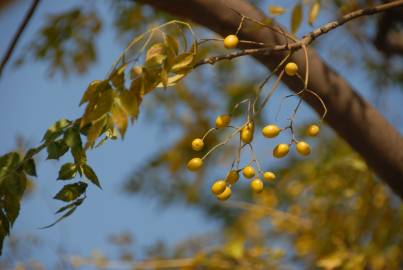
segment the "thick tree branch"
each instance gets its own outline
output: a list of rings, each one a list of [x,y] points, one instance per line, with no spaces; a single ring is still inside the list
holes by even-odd
[[[2,59],[0,66],[0,77],[1,77],[3,70],[11,56],[21,36],[33,15],[40,1],[41,0],[33,0],[33,2],[24,18],[16,32],[7,50]]]
[[[324,101],[329,111],[326,118],[327,123],[359,153],[382,179],[390,186],[393,191],[403,198],[403,138],[393,126],[370,104],[361,98],[348,82],[329,66],[323,62],[314,49],[309,49],[310,76],[308,88],[314,90]],[[238,0],[227,1],[223,0],[141,0],[141,2],[150,4],[155,8],[165,11],[177,16],[191,20],[212,30],[224,36],[235,32],[240,21],[239,15],[233,12],[228,6],[249,17],[261,21],[267,19],[261,11],[246,1]],[[284,37],[280,34],[263,28],[259,28],[247,23],[238,34],[241,39],[272,44],[271,46],[281,45],[284,41]],[[284,57],[284,53],[277,53],[268,55],[254,54],[255,58],[272,71],[280,60]],[[283,81],[292,91],[299,91],[302,83],[294,77],[284,76]],[[292,55],[292,60],[300,66],[302,74],[304,73],[304,56],[302,52],[298,52]],[[303,97],[319,114],[323,110],[318,100],[309,96]]]

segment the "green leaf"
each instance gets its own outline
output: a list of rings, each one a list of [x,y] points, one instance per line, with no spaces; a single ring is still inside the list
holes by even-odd
[[[37,176],[35,162],[33,161],[35,160],[31,158],[27,160],[24,163],[24,171],[29,175],[37,177],[35,176]]]
[[[64,119],[61,119],[55,123],[50,127],[49,127],[44,136],[42,140],[47,142],[51,141],[55,139],[63,133],[63,129],[67,127],[67,126],[71,124],[71,121],[68,120],[63,118]]]
[[[102,189],[100,183],[96,174],[92,168],[87,164],[83,164],[82,167],[84,175],[94,184],[100,188]]]
[[[20,160],[20,155],[16,152],[10,152],[0,157],[0,179],[10,172],[18,167]],[[1,184],[1,180],[0,180],[0,184]]]
[[[299,3],[295,5],[292,11],[291,18],[291,31],[294,35],[296,33],[298,29],[301,24],[303,17],[303,7],[301,2],[299,2]]]
[[[0,208],[0,234],[3,239],[4,239],[5,236],[9,234],[10,230],[10,225],[9,221],[6,216]]]
[[[10,194],[7,194],[6,198],[4,201],[4,206],[5,212],[10,223],[11,223],[12,226],[18,216],[20,209],[20,203],[21,197],[19,196],[14,195]]]
[[[58,159],[62,156],[67,152],[69,148],[67,144],[61,139],[60,140],[54,141],[50,143],[47,147],[47,150],[48,154],[47,159]]]
[[[74,163],[67,163],[63,165],[62,165],[59,171],[58,180],[66,180],[74,178],[76,175],[78,168]]]
[[[64,135],[63,140],[65,144],[69,147],[73,148],[74,147],[78,147],[82,145],[82,143],[79,128],[77,127],[73,127],[68,129],[67,129]]]
[[[72,208],[63,215],[56,220],[56,221],[49,225],[42,227],[38,228],[41,229],[46,229],[51,227],[55,225],[67,217],[74,213],[74,212],[77,208],[78,207],[74,207]]]
[[[4,178],[3,182],[2,183],[2,190],[6,193],[10,193],[6,195],[14,195],[18,197],[21,197],[25,191],[27,179],[25,173],[22,171],[16,171]]]
[[[85,192],[88,185],[85,183],[81,181],[73,184],[68,184],[63,187],[55,196],[54,199],[55,199],[67,202],[73,201],[79,197]]]
[[[178,55],[175,60],[175,64],[172,66],[171,70],[176,73],[183,73],[191,69],[193,65],[194,59],[194,54],[192,53],[184,53],[179,55]]]
[[[85,197],[81,198],[80,198],[71,203],[64,206],[58,209],[55,213],[56,214],[58,214],[64,211],[73,207],[76,207],[82,204],[82,203],[85,199]]]

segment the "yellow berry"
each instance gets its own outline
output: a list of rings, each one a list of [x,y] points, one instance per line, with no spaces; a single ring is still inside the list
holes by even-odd
[[[226,181],[232,185],[236,183],[237,182],[239,178],[239,174],[238,171],[234,170],[231,170],[227,175],[226,177]]]
[[[289,150],[289,145],[287,144],[278,144],[273,150],[273,156],[277,158],[281,158],[286,156],[288,154]]]
[[[202,166],[203,164],[203,160],[200,158],[193,158],[188,162],[187,167],[190,171],[195,171],[199,170]]]
[[[254,132],[254,126],[253,122],[249,122],[241,129],[240,133],[240,137],[241,141],[247,144],[251,142],[253,140]]]
[[[309,144],[303,141],[301,141],[297,143],[296,148],[298,153],[305,156],[309,155],[311,151],[310,148]]]
[[[197,138],[193,140],[192,143],[192,149],[196,151],[201,151],[199,150],[203,149],[204,145],[204,143],[202,139],[198,138]]]
[[[289,62],[285,67],[285,73],[290,76],[295,76],[297,73],[298,72],[298,68],[297,64],[293,62]]]
[[[251,166],[248,166],[244,167],[242,172],[245,178],[253,178],[251,177],[255,176],[255,171],[253,167]]]
[[[269,124],[271,125],[266,125],[262,130],[262,134],[267,138],[273,138],[277,136],[280,132],[281,130],[277,125]]]
[[[269,171],[267,171],[263,173],[263,178],[267,181],[271,182],[275,180],[276,176],[273,172]]]
[[[229,36],[225,37],[224,42],[224,47],[228,49],[231,49],[236,48],[239,42],[239,40],[237,36],[235,35],[227,35]]]
[[[313,124],[309,126],[307,132],[309,136],[314,137],[318,135],[320,130],[320,127],[317,125]]]
[[[264,184],[263,184],[262,180],[259,179],[259,178],[255,178],[257,179],[252,180],[250,184],[251,189],[255,192],[257,193],[261,193],[262,192],[264,188]]]
[[[215,181],[211,187],[211,190],[213,194],[217,195],[222,193],[226,188],[226,182],[222,180],[217,180],[216,183]]]
[[[228,115],[221,115],[217,117],[215,121],[216,128],[222,128],[228,126],[231,120],[231,117]]]
[[[217,198],[222,201],[224,201],[228,199],[229,197],[230,199],[231,193],[231,189],[228,187],[226,187],[224,191],[220,194],[217,195]]]

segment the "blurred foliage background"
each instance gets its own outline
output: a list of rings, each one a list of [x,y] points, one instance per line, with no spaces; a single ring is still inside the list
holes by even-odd
[[[193,155],[190,145],[191,139],[201,136],[212,124],[212,120],[219,112],[229,112],[234,104],[249,96],[252,89],[266,71],[249,58],[245,57],[237,61],[221,62],[214,66],[197,69],[185,80],[169,89],[156,91],[147,97],[140,115],[161,126],[161,133],[175,131],[176,140],[149,157],[124,180],[121,186],[122,196],[145,196],[159,201],[162,208],[175,204],[202,210],[207,217],[220,222],[215,232],[193,237],[172,247],[160,242],[146,250],[147,261],[138,261],[132,250],[134,244],[131,233],[123,232],[108,237],[110,244],[118,246],[119,256],[113,258],[98,251],[90,256],[75,254],[61,257],[56,269],[87,268],[126,269],[293,269],[403,269],[403,204],[371,171],[360,157],[330,131],[326,130],[314,144],[315,150],[310,158],[303,160],[293,157],[285,162],[272,164],[270,159],[263,158],[262,165],[278,173],[277,181],[268,185],[262,194],[253,196],[246,181],[242,179],[237,185],[230,200],[224,203],[217,202],[209,193],[210,180],[225,176],[235,152],[235,145],[230,144],[208,158],[203,169],[195,175],[186,172],[185,165]],[[396,36],[402,37],[402,17],[397,13],[370,17],[352,22],[338,32],[314,43],[320,53],[333,56],[328,61],[343,66],[361,65],[374,87],[374,100],[382,102],[383,92],[389,89],[402,89],[403,82],[402,49],[395,44]],[[104,52],[97,50],[97,37],[106,25],[97,12],[97,1],[83,1],[82,6],[59,14],[51,14],[43,27],[26,46],[26,53],[17,60],[17,64],[26,64],[30,61],[42,61],[46,63],[50,75],[66,77],[77,76],[87,71]],[[123,46],[133,38],[149,28],[172,19],[169,15],[133,1],[108,1],[118,42]],[[41,248],[41,240],[33,236],[26,239],[13,234],[5,247],[8,251],[0,261],[0,269],[44,269],[43,263],[26,261],[31,249]],[[321,22],[378,1],[343,1],[322,1]],[[282,122],[292,105],[292,101],[276,117],[278,104],[271,104],[260,116],[257,128],[270,121]],[[220,43],[208,43],[201,46],[198,57],[224,52]],[[210,37],[215,35],[200,26],[194,26],[199,36]],[[206,143],[206,150],[224,137],[213,134]],[[241,106],[237,113],[236,122],[245,115],[246,108]],[[299,134],[303,137],[306,121],[299,123]],[[263,10],[267,10],[267,1],[255,1]],[[268,156],[266,146],[257,154]],[[291,10],[293,0],[283,6]],[[259,148],[263,141],[257,141]],[[308,9],[310,1],[305,1]],[[302,30],[310,29],[305,25]]]

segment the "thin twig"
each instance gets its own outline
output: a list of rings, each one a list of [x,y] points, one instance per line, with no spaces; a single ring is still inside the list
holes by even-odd
[[[2,59],[0,66],[0,77],[1,77],[3,70],[8,62],[13,53],[16,46],[19,40],[27,26],[36,10],[40,0],[34,0],[28,11],[16,32],[7,50]]]

